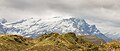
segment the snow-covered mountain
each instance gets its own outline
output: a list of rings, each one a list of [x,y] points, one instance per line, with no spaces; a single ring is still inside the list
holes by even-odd
[[[1,20],[0,18],[0,23],[6,23],[8,21],[6,19],[2,18]]]
[[[0,25],[0,33],[7,34],[16,34],[28,37],[34,37],[38,36],[42,34],[54,32],[64,33],[69,32],[74,32],[79,35],[82,34],[97,36],[99,38],[101,38],[105,40],[105,41],[109,41],[112,39],[110,39],[103,34],[97,29],[95,25],[89,25],[84,19],[76,18],[69,18],[61,17],[63,18],[59,17],[53,17],[55,18],[41,19],[36,19],[32,18],[20,20],[15,22],[10,23],[6,22],[8,23],[5,23],[6,21],[2,19],[0,22],[1,22]]]

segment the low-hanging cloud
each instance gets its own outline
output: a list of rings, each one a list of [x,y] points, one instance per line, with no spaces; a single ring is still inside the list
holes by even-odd
[[[78,17],[82,17],[93,22],[97,23],[98,27],[101,24],[105,23],[105,24],[110,26],[115,28],[114,29],[115,31],[117,27],[117,30],[120,30],[120,20],[119,22],[120,18],[120,0],[0,0],[0,17],[8,19],[11,21],[20,19],[29,18],[27,17],[44,18],[42,17],[46,18],[59,15],[61,16],[62,14],[62,16],[65,15],[70,15]]]

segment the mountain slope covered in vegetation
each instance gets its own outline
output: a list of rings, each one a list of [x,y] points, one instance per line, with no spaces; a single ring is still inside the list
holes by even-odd
[[[0,51],[7,51],[5,50],[10,51],[109,51],[116,50],[120,50],[120,42],[118,41],[114,41],[106,43],[105,41],[94,36],[86,35],[82,35],[76,36],[76,34],[72,32],[67,33],[63,34],[55,33],[44,34],[35,38],[28,38],[16,35],[12,35],[0,34]]]

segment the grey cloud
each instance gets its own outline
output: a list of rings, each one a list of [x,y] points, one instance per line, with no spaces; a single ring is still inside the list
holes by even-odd
[[[40,12],[40,14],[46,11],[47,10],[51,10],[62,13],[65,13],[76,16],[76,15],[78,16],[83,15],[101,17],[108,17],[109,19],[109,16],[104,16],[103,13],[109,14],[113,14],[111,13],[107,13],[107,11],[110,12],[108,11],[114,12],[114,11],[117,12],[119,15],[120,11],[119,9],[120,7],[120,3],[119,5],[120,0],[0,0],[2,1],[0,2],[4,4],[1,4],[0,5],[4,5],[3,6],[8,8],[9,11],[9,8],[13,8],[17,10],[19,10],[31,12],[37,14],[35,13],[39,14]],[[105,10],[101,10],[101,8],[107,9]],[[110,10],[114,10],[112,11]]]
[[[7,7],[15,8],[21,10],[22,9],[23,11],[23,9],[31,11],[35,12],[33,11],[36,10],[40,12],[43,12],[43,10],[48,10],[46,9],[54,10],[59,12],[63,11],[62,12],[68,13],[73,12],[72,15],[74,13],[75,15],[77,11],[78,14],[79,12],[82,13],[80,11],[83,9],[89,9],[102,8],[102,7],[105,8],[112,9],[116,8],[120,6],[119,2],[120,2],[119,0],[96,0],[98,1],[94,0],[88,0],[90,1],[86,0],[4,0],[7,2],[5,3]]]
[[[72,9],[80,7],[81,8],[91,8],[100,7],[104,7],[108,8],[111,7],[112,9],[115,5],[119,6],[118,5],[119,0],[116,0],[114,3],[114,0],[105,0],[107,1],[101,0],[96,0],[98,1],[94,0],[89,0],[91,1],[85,0],[4,0],[7,2],[5,3],[9,5],[7,6],[11,6],[19,9],[22,8],[27,8],[36,6],[39,7],[40,5],[40,8],[45,7],[49,7],[56,6],[60,8],[63,8],[58,6],[63,6],[64,9],[64,6],[69,8],[72,7],[70,8],[75,7]],[[107,4],[106,5],[106,3],[107,3]],[[117,4],[116,5],[116,3],[117,3]]]
[[[13,20],[14,19],[16,19],[28,17],[36,17],[34,16],[38,17],[42,15],[41,14],[47,15],[49,16],[48,14],[52,13],[53,13],[53,16],[55,12],[56,13],[58,13],[62,15],[63,13],[66,14],[74,16],[79,16],[77,17],[81,16],[86,19],[88,19],[92,21],[94,21],[98,23],[103,22],[110,25],[110,26],[119,27],[120,27],[119,24],[120,26],[120,17],[119,13],[120,15],[120,9],[119,11],[120,7],[120,0],[0,0],[0,16],[5,17],[3,18],[8,18],[8,17]],[[50,13],[46,14],[48,12]]]
[[[120,22],[118,21],[112,20],[108,20],[96,17],[88,17],[90,18],[86,17],[86,19],[90,19],[92,21],[100,24],[104,23],[111,26],[116,27],[120,27]]]

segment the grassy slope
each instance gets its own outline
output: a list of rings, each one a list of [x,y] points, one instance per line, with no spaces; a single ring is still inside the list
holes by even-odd
[[[55,33],[45,34],[40,36],[36,38],[26,38],[21,36],[15,35],[4,35],[0,34],[0,51],[106,51],[110,50],[108,51],[115,50],[120,50],[120,42],[116,41],[111,41],[113,42],[106,43],[101,39],[97,38],[98,37],[85,35],[76,36],[75,33],[71,32],[64,34]],[[105,43],[104,44],[101,45],[101,43]]]
[[[85,40],[98,45],[106,43],[105,41],[101,39],[94,36],[88,35],[80,35],[76,37],[81,38]]]
[[[13,35],[0,35],[0,51],[7,51],[5,50],[10,51],[15,51],[24,50],[24,49],[29,47],[30,46],[34,45],[33,41],[34,42],[32,38],[25,38],[21,36]],[[31,40],[32,42],[30,42]]]
[[[49,46],[54,47],[49,49],[49,47],[46,49],[48,49],[52,51],[52,50],[56,48],[54,48],[55,46],[60,48],[57,48],[61,50],[59,51],[67,51],[72,50],[76,51],[81,50],[96,50],[99,48],[97,46],[87,41],[82,39],[83,38],[77,38],[75,34],[71,32],[69,33],[68,33],[60,35],[58,33],[54,33],[43,35],[37,38],[37,39],[41,41],[32,47],[30,48],[32,49],[27,49],[32,51],[34,48],[35,50],[40,49],[41,51],[45,51],[44,50],[39,48],[40,47],[45,47],[49,45]]]

